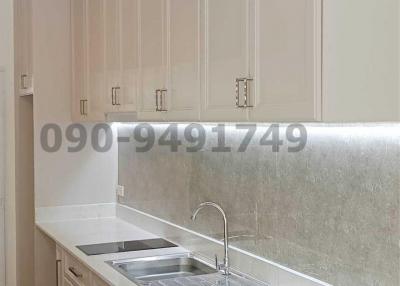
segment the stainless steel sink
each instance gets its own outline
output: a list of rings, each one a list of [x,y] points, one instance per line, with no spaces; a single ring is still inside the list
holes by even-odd
[[[106,262],[116,270],[132,281],[147,282],[178,278],[195,276],[216,273],[217,271],[194,257],[192,254],[179,254],[175,255],[171,255],[124,260]]]

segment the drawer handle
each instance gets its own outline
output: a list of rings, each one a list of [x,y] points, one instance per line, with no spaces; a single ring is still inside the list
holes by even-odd
[[[71,273],[77,278],[81,278],[79,279],[83,278],[83,275],[77,271],[74,267],[70,267],[68,268]]]

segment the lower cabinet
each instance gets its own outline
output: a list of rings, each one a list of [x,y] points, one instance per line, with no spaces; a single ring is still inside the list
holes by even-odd
[[[59,246],[58,245],[56,249],[57,277],[57,286],[110,286],[95,274],[93,273],[81,262]]]
[[[66,278],[64,278],[63,281],[63,286],[77,286],[72,282],[71,282]]]
[[[98,277],[94,275],[92,275],[92,284],[90,285],[95,286],[110,286]]]

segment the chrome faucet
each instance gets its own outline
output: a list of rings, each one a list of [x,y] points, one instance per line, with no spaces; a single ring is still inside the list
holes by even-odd
[[[217,270],[222,270],[225,276],[230,275],[229,256],[228,250],[229,248],[228,229],[228,225],[227,218],[225,212],[222,208],[222,207],[215,203],[211,202],[204,202],[199,205],[199,206],[194,212],[191,218],[194,222],[195,221],[197,216],[200,211],[206,207],[213,207],[215,208],[222,214],[224,222],[224,256],[225,254],[224,261],[224,262],[221,266],[216,259],[216,262]]]

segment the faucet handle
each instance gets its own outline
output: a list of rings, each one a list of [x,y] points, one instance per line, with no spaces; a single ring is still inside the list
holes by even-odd
[[[218,257],[217,253],[215,256],[215,269],[218,271],[224,272],[224,274],[227,270],[227,269],[224,263],[220,263]]]
[[[215,254],[215,267],[218,272],[220,269],[220,267],[217,254]]]

